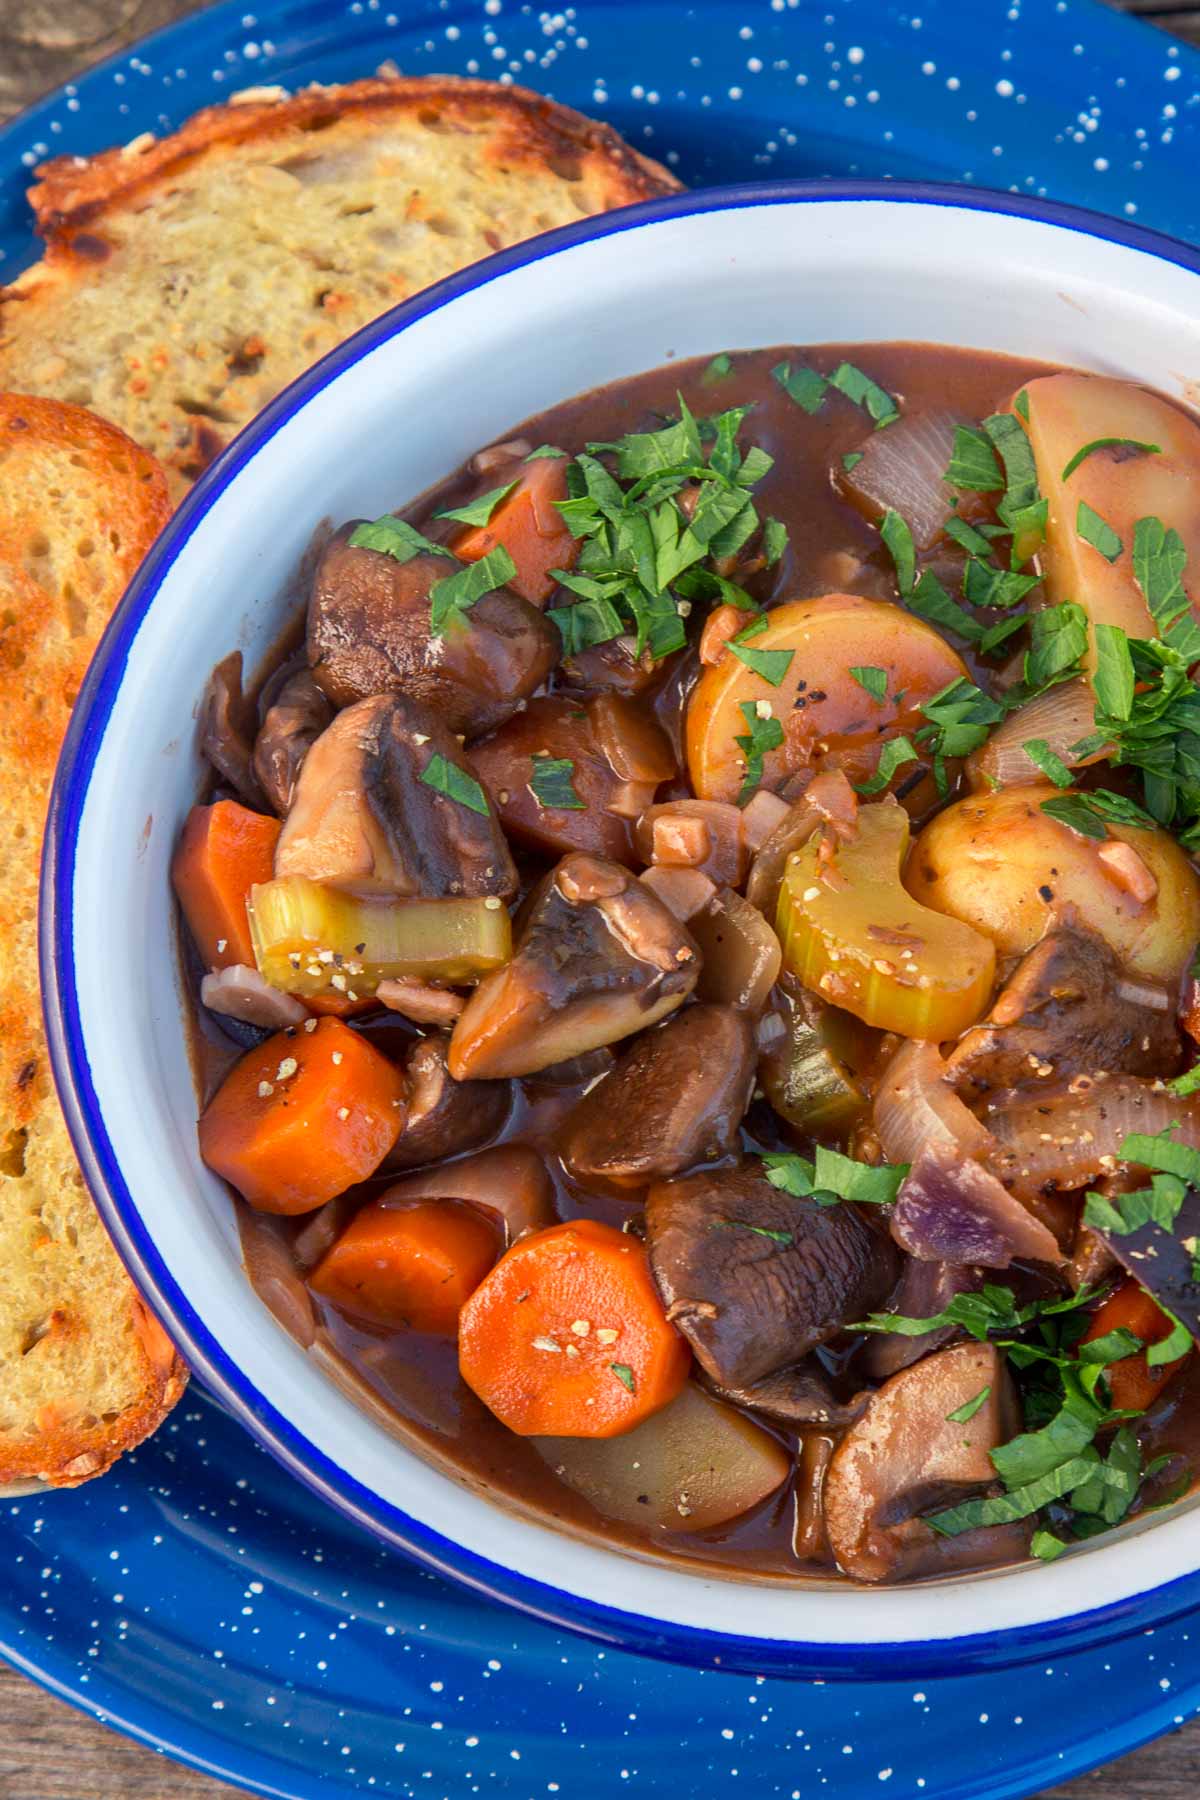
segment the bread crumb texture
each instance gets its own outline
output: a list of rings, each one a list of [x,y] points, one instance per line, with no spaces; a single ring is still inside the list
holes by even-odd
[[[90,655],[131,575],[170,512],[165,478],[154,460],[117,430],[74,406],[0,393],[0,866],[0,915],[5,923],[0,973],[0,1484],[35,1478],[70,1486],[100,1472],[157,1424],[182,1390],[185,1376],[172,1347],[134,1290],[90,1201],[56,1101],[42,1028],[37,973],[38,874],[45,814],[57,752]]]
[[[244,423],[311,363],[387,308],[482,257],[543,231],[680,186],[666,170],[635,152],[611,130],[523,89],[450,77],[376,79],[205,109],[163,141],[143,136],[88,160],[66,156],[43,166],[30,196],[46,246],[45,257],[0,295],[0,385],[85,405],[115,423],[162,460],[176,501]]]

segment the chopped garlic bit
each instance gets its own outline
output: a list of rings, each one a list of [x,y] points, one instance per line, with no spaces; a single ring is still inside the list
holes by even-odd
[[[298,1063],[295,1057],[286,1057],[280,1063],[277,1071],[276,1080],[281,1082],[289,1079],[297,1072]]]
[[[500,910],[502,906],[500,898],[493,896],[487,896],[484,901],[485,908],[489,910]]]
[[[583,1318],[579,1318],[571,1322],[570,1329],[573,1334],[580,1337],[586,1337],[590,1334],[591,1326],[590,1321]]]
[[[532,1347],[547,1352],[561,1353],[561,1346],[551,1337],[543,1335],[535,1337],[532,1341]]]
[[[340,1120],[345,1121],[349,1116],[349,1108],[344,1106],[338,1109],[337,1116]]]
[[[770,700],[760,699],[755,702],[755,709],[756,715],[759,719],[764,720],[771,718],[774,714]]]
[[[598,1328],[596,1332],[597,1340],[601,1343],[607,1345],[614,1343],[619,1335],[617,1330],[612,1328]]]
[[[339,1051],[333,1051],[331,1059],[334,1065],[340,1065],[343,1060],[343,1053]]]
[[[260,1098],[265,1098],[274,1093],[274,1088],[273,1084],[264,1080],[258,1084],[257,1093]]]

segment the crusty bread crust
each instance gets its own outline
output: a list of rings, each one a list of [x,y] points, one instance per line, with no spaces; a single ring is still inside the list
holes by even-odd
[[[0,293],[0,385],[77,402],[110,419],[160,457],[177,500],[241,426],[316,359],[388,307],[489,253],[565,223],[679,188],[669,171],[632,150],[610,129],[524,89],[465,78],[377,78],[275,98],[248,97],[200,112],[167,139],[143,136],[92,158],[61,157],[43,167],[30,196],[47,247],[43,259]]]
[[[42,1027],[37,977],[37,907],[40,852],[50,784],[69,713],[96,643],[121,593],[170,511],[165,478],[153,459],[113,427],[79,409],[43,399],[0,393],[0,858],[0,915],[5,923],[0,972],[0,1486],[33,1478],[71,1486],[99,1472],[153,1430],[183,1390],[186,1376],[171,1344],[132,1286],[89,1199],[57,1104]]]

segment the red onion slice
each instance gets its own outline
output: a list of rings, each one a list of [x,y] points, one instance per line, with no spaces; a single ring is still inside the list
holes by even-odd
[[[891,1219],[892,1238],[910,1255],[925,1261],[1004,1270],[1015,1258],[1059,1264],[1066,1260],[1053,1234],[977,1161],[927,1149],[915,1162],[898,1195]]]

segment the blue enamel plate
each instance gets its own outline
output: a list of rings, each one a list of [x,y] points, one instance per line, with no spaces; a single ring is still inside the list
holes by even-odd
[[[1200,1709],[1188,1613],[1021,1669],[927,1681],[821,1684],[680,1668],[566,1637],[422,1572],[320,1503],[261,1452],[215,1401],[195,1392],[152,1442],[93,1487],[12,1503],[1,1514],[0,1650],[36,1678],[110,1722],[234,1782],[277,1796],[404,1794],[606,1795],[624,1783],[640,1794],[698,1797],[748,1784],[763,1795],[850,1797],[875,1790],[948,1796],[1025,1794],[1120,1753]],[[362,75],[388,56],[403,67],[517,77],[612,121],[693,183],[771,174],[962,179],[1090,204],[1130,222],[1200,239],[1196,167],[1200,61],[1168,39],[1077,0],[987,0],[904,13],[873,0],[830,0],[820,13],[790,0],[712,0],[697,8],[591,0],[555,13],[495,0],[291,4],[251,12],[226,4],[176,27],[51,97],[0,136],[9,178],[0,194],[0,255],[10,276],[35,254],[22,195],[26,170],[49,153],[87,150],[176,124],[198,106],[252,84]]]

